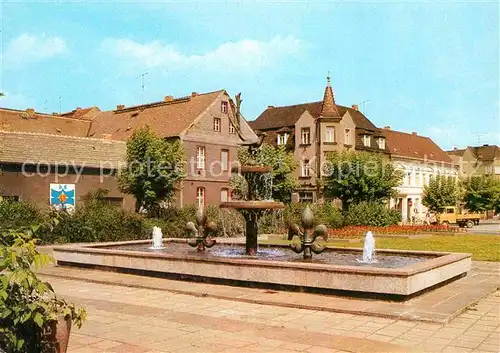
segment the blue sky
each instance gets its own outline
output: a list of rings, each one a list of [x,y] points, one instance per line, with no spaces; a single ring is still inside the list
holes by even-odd
[[[359,104],[370,119],[379,127],[389,125],[394,129],[430,136],[443,148],[482,144],[500,144],[499,91],[499,6],[497,2],[351,2],[244,2],[240,3],[206,2],[79,2],[45,3],[4,1],[1,6],[2,50],[1,90],[7,95],[0,99],[2,107],[25,109],[29,107],[48,112],[68,111],[76,108],[96,105],[103,109],[112,109],[118,104],[133,105],[142,102],[140,74],[148,72],[145,78],[144,101],[157,101],[167,95],[184,96],[194,91],[205,92],[226,88],[231,95],[242,91],[244,116],[252,121],[269,105],[287,105],[322,99],[326,74],[330,70],[337,103],[344,105]]]

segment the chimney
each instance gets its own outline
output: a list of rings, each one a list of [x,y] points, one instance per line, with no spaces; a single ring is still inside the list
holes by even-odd
[[[391,130],[391,127],[389,126],[384,126],[384,129],[389,130]]]
[[[192,92],[191,95],[191,97],[195,97],[199,94],[196,92]]]
[[[353,104],[352,106],[352,110],[353,109],[357,111],[359,110],[359,106],[357,104]]]
[[[32,108],[27,108],[26,111],[26,113],[30,114],[34,114],[35,112],[36,111]]]
[[[164,102],[169,102],[173,101],[174,97],[171,95],[166,96],[164,98]]]
[[[411,134],[416,136],[417,134],[417,132],[411,132],[413,133]]]
[[[117,105],[116,110],[121,110],[125,108],[126,107],[122,104],[118,104],[120,105]]]
[[[267,109],[274,109],[275,107],[276,106],[270,105],[268,105]]]

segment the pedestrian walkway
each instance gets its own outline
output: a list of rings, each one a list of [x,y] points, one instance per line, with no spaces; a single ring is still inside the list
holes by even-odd
[[[52,283],[59,296],[85,306],[89,314],[88,320],[82,329],[72,333],[69,352],[125,352],[129,353],[192,352],[364,352],[369,353],[384,352],[472,352],[476,353],[499,352],[500,311],[500,292],[492,293],[446,325],[403,320],[397,320],[365,315],[360,315],[266,305],[216,298],[200,295],[195,296],[162,290],[91,282],[43,275]],[[90,271],[97,282],[100,276],[111,278],[108,276],[126,277],[121,274]],[[54,268],[53,271],[61,271],[61,275],[76,269]],[[135,276],[139,282],[150,278]],[[166,280],[154,279],[159,283]],[[325,302],[331,298],[324,296]],[[220,286],[222,291],[228,287]]]

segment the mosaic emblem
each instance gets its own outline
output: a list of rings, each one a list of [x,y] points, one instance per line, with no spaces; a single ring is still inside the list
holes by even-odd
[[[54,207],[59,210],[65,210],[72,211],[75,206],[75,184],[50,184],[50,205]]]

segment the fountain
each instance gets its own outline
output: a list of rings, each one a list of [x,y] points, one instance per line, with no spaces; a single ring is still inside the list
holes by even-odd
[[[196,213],[196,219],[197,227],[193,222],[189,222],[186,224],[186,228],[190,234],[194,236],[194,238],[188,240],[188,245],[197,248],[198,251],[205,251],[205,248],[210,248],[216,244],[216,240],[211,237],[216,233],[217,227],[216,223],[211,221],[207,223],[207,217],[206,212],[204,208],[199,208]]]
[[[366,234],[364,243],[363,252],[363,257],[362,262],[365,263],[371,263],[375,262],[374,256],[375,248],[375,241],[373,235],[371,231],[368,231]]]
[[[377,250],[377,260],[373,258],[374,240],[372,232],[367,232],[363,252],[356,248],[342,248],[326,247],[320,239],[327,240],[327,228],[323,225],[314,226],[314,219],[310,208],[306,207],[302,215],[301,226],[294,224],[290,225],[288,239],[293,242],[289,245],[274,245],[262,244],[259,250],[257,240],[259,219],[269,210],[284,208],[284,203],[272,201],[272,168],[259,162],[258,153],[263,136],[257,142],[247,143],[250,157],[238,171],[246,181],[248,188],[245,199],[220,203],[220,207],[237,209],[245,219],[245,244],[229,239],[219,239],[215,248],[203,251],[214,246],[215,222],[208,222],[204,209],[198,209],[195,223],[189,221],[186,227],[192,238],[188,240],[167,238],[168,246],[162,249],[162,238],[161,229],[155,227],[153,231],[153,246],[146,240],[80,245],[56,246],[53,251],[59,265],[88,267],[178,279],[235,285],[244,285],[339,294],[352,293],[357,296],[382,296],[391,299],[405,300],[435,287],[464,276],[471,268],[471,255],[462,253],[388,250]],[[303,259],[290,252],[290,248],[296,253],[303,253]],[[185,242],[197,250],[189,249]],[[294,242],[299,237],[300,243]]]
[[[152,232],[152,246],[149,248],[155,250],[159,250],[164,249],[163,242],[163,236],[161,228],[154,226]]]
[[[264,215],[267,210],[284,208],[284,204],[280,202],[276,202],[272,200],[272,168],[268,166],[259,165],[257,161],[257,155],[264,138],[266,134],[262,134],[257,142],[244,143],[248,148],[250,158],[248,162],[240,167],[232,168],[231,172],[239,172],[245,180],[247,185],[247,199],[245,200],[222,202],[219,208],[232,208],[238,210],[243,216],[245,220],[245,236],[246,238],[245,247],[246,255],[255,256],[258,250],[258,221]]]

